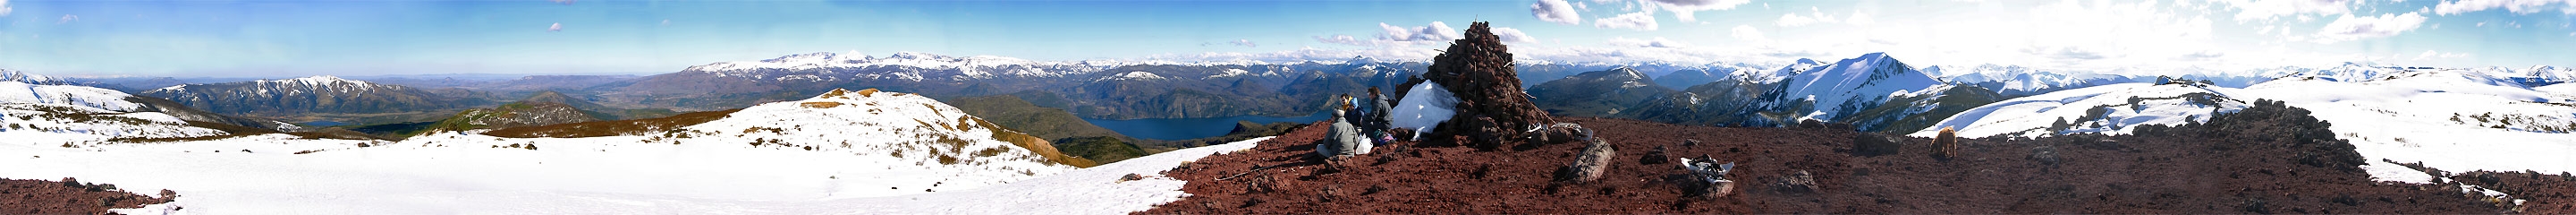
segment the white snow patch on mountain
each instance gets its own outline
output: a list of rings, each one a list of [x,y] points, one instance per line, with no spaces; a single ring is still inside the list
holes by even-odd
[[[988,137],[996,131],[972,124],[983,122],[918,94],[849,92],[750,107],[722,119],[658,134],[577,138],[510,138],[460,133],[440,133],[397,142],[362,140],[318,140],[278,134],[173,143],[85,145],[73,148],[17,142],[0,144],[0,166],[10,167],[0,178],[78,178],[138,191],[169,189],[182,194],[178,202],[119,212],[134,214],[189,213],[222,214],[369,214],[380,213],[839,214],[936,213],[993,214],[1052,213],[1100,214],[1139,211],[1188,195],[1179,190],[1185,182],[1162,176],[1158,172],[1209,155],[1247,149],[1266,138],[1162,153],[1087,169],[1042,163],[1027,151]],[[0,133],[10,138],[65,138],[57,133]],[[1126,174],[1148,175],[1144,180],[1119,181]]]
[[[1100,81],[1125,80],[1136,80],[1140,81],[1147,80],[1163,80],[1167,78],[1150,72],[1140,71],[1131,71],[1133,72],[1122,73],[1118,75],[1104,77],[1094,80],[1095,82]]]
[[[2565,156],[2567,152],[2576,151],[2576,138],[2568,132],[2576,129],[2576,104],[2576,95],[2536,90],[2473,71],[2444,69],[2395,73],[2377,81],[2349,82],[2314,80],[2279,80],[2249,87],[2236,95],[2286,101],[2289,105],[2309,109],[2317,118],[2331,122],[2338,137],[2351,141],[2360,153],[2372,160],[2388,159],[2400,162],[2423,162],[2426,166],[2457,172],[2480,170],[2516,171],[2529,170],[2544,172],[2576,171],[2576,157]]]
[[[1789,74],[1783,95],[1808,95],[1800,98],[1784,98],[1792,101],[1774,101],[1776,105],[1783,105],[1801,98],[1813,102],[1815,110],[1800,118],[1831,119],[1846,105],[1868,105],[1880,103],[1902,92],[1921,91],[1943,83],[1882,53],[1870,53],[1858,57],[1799,71],[1789,71],[1795,68],[1784,68],[1779,74]]]
[[[42,136],[47,138],[0,138],[22,143],[50,145],[71,144],[87,144],[119,137],[138,138],[164,138],[224,135],[227,132],[192,126],[175,116],[157,112],[135,112],[146,109],[145,105],[127,100],[131,95],[118,91],[94,87],[61,85],[38,85],[19,82],[0,82],[0,137]]]
[[[2576,129],[2576,104],[2576,87],[2558,86],[2527,87],[2484,70],[2456,69],[2369,67],[2388,70],[2377,73],[2362,67],[2345,67],[2343,71],[2307,72],[2243,88],[2205,87],[2182,88],[2172,85],[2117,84],[2069,90],[2015,99],[1979,107],[1944,120],[1940,125],[1963,127],[1960,136],[1975,137],[1999,134],[2022,136],[2044,132],[2056,118],[2068,118],[2070,123],[2092,123],[2096,121],[2075,120],[2087,107],[2112,106],[2107,118],[2118,119],[2098,122],[2123,128],[2143,124],[2179,124],[2183,119],[2204,120],[2213,109],[2222,112],[2243,108],[2242,102],[2260,99],[2281,100],[2291,106],[2308,109],[2314,117],[2334,124],[2330,129],[2356,146],[2356,150],[2378,166],[2381,158],[2406,163],[2420,162],[2427,166],[2457,172],[2480,170],[2557,172],[2576,171],[2576,158],[2564,155],[2576,149],[2576,139],[2569,138]],[[2154,97],[2203,92],[2230,97],[2233,102],[2214,107],[2200,104],[2142,101],[2140,106],[2124,106],[2130,96]],[[2411,171],[2373,170],[2374,177],[2389,181],[2418,181]],[[2127,129],[2078,128],[2067,132],[2126,133]],[[1931,136],[1937,127],[1910,135]]]
[[[1253,75],[1249,71],[1241,69],[1232,68],[1228,68],[1223,70],[1218,74],[1208,76],[1202,79],[1210,79],[1232,77],[1237,77],[1242,76]]]
[[[111,111],[120,112],[133,111],[144,105],[124,100],[132,95],[109,89],[80,86],[56,85],[41,85],[16,82],[0,82],[0,104],[43,104],[76,106],[96,109],[100,111]]]
[[[2228,99],[2229,94],[2217,89],[2186,84],[2166,84],[2128,83],[2067,90],[2006,100],[1964,111],[1923,130],[1909,134],[1909,136],[1933,137],[1943,128],[1955,128],[1959,137],[1983,137],[1999,135],[2021,137],[2038,137],[2066,133],[2091,133],[2126,134],[2134,130],[2134,126],[2151,124],[2166,125],[2185,124],[2186,120],[2205,121],[2215,112],[2233,112],[2250,106],[2245,101]],[[2060,121],[2070,124],[2061,131],[2049,130]]]

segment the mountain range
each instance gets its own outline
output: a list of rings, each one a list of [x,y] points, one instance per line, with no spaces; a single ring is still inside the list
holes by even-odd
[[[378,84],[329,76],[314,76],[302,78],[202,84],[190,84],[166,87],[142,92],[141,95],[163,98],[194,107],[200,107],[212,112],[239,116],[285,118],[308,117],[312,114],[366,114],[432,112],[491,104],[489,100],[445,96],[406,86]]]

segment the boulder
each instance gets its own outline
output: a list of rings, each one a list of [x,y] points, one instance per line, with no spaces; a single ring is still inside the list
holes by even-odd
[[[1670,159],[1666,153],[1668,147],[1664,146],[1657,146],[1639,159],[1639,163],[1642,165],[1661,164]]]
[[[1803,170],[1799,170],[1788,176],[1784,176],[1772,184],[1772,190],[1785,193],[1812,193],[1817,191],[1817,185],[1813,174]]]
[[[1592,139],[1589,145],[1578,154],[1574,163],[1559,170],[1555,180],[1563,182],[1589,182],[1599,179],[1613,162],[1616,152],[1610,144],[1598,139]]]
[[[1901,144],[1893,137],[1872,133],[1861,133],[1854,136],[1852,154],[1860,156],[1875,156],[1895,154],[1900,152]]]

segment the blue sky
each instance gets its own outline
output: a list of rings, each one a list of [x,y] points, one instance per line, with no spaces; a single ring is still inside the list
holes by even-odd
[[[854,52],[879,56],[905,51],[950,55],[989,55],[1041,60],[1136,59],[1199,60],[1345,59],[1356,56],[1404,59],[1424,58],[1472,21],[1490,21],[1511,31],[1515,49],[1527,60],[1579,62],[1775,63],[1802,58],[1836,59],[1883,51],[1917,66],[1999,64],[2066,70],[2248,69],[2287,66],[2328,66],[2347,61],[2450,67],[2576,65],[2576,19],[2576,0],[2516,1],[1768,1],[1724,0],[1288,1],[561,1],[533,0],[441,1],[365,0],[339,1],[48,1],[0,0],[0,68],[72,76],[107,75],[206,77],[476,73],[551,74],[596,73],[654,74],[712,62],[752,60],[809,52]]]

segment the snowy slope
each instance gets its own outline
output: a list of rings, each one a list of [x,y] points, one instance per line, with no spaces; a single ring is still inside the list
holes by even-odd
[[[1953,116],[1941,124],[1961,127],[1960,136],[1974,137],[2001,134],[2017,136],[2044,135],[2055,119],[2063,118],[2080,125],[2066,132],[2126,133],[2126,126],[2144,124],[2178,124],[2187,119],[2205,119],[2212,110],[2223,112],[2243,108],[2243,102],[2259,99],[2281,100],[2292,106],[2310,110],[2315,117],[2330,122],[2339,138],[2350,140],[2361,154],[2374,161],[2373,174],[2383,180],[2405,181],[2422,176],[2383,167],[2380,158],[2407,163],[2417,162],[2449,171],[2495,170],[2504,171],[2532,170],[2542,172],[2576,171],[2576,156],[2566,156],[2576,150],[2576,109],[2576,87],[2556,86],[2528,87],[2486,70],[2411,68],[2375,74],[2357,70],[2286,77],[2240,89],[2219,87],[2179,87],[2184,85],[2119,84],[2062,91],[1995,103]],[[2157,97],[2204,92],[2229,98],[2217,106],[2152,100],[2138,102],[2144,106],[2121,107],[2130,96]],[[2101,124],[2117,128],[2086,127],[2097,121],[2077,120],[2087,107],[2114,106]],[[1914,136],[1931,136],[1938,127],[1910,134]]]
[[[178,202],[122,211],[129,214],[530,214],[878,214],[901,213],[965,214],[1108,214],[1139,211],[1186,196],[1179,190],[1185,182],[1159,176],[1160,171],[1210,155],[1246,149],[1267,138],[1162,153],[1113,164],[981,188],[932,187],[918,184],[900,185],[905,189],[939,189],[935,193],[876,197],[830,196],[832,190],[886,189],[871,185],[854,187],[852,182],[887,177],[839,169],[850,160],[822,154],[781,151],[723,151],[658,144],[621,144],[626,138],[547,140],[539,150],[462,147],[356,147],[373,141],[295,139],[291,136],[271,135],[181,144],[121,145],[95,149],[69,149],[0,143],[0,166],[23,167],[0,173],[5,178],[44,178],[77,177],[81,180],[112,183],[131,191],[174,190],[182,196]],[[1145,180],[1119,181],[1124,174],[1147,175]],[[308,154],[293,154],[304,150],[325,150]]]
[[[2278,80],[2249,87],[2237,95],[2287,101],[2288,105],[2310,109],[2317,118],[2335,123],[2333,129],[2339,137],[2353,141],[2358,151],[2372,160],[2387,159],[2403,162],[2422,162],[2428,166],[2456,172],[2475,170],[2533,170],[2543,172],[2576,171],[2576,156],[2566,156],[2570,152],[2576,152],[2576,136],[2567,132],[2576,129],[2576,95],[2546,92],[2551,87],[2528,88],[2504,79],[2469,70],[2441,69],[2397,73],[2384,76],[2381,81],[2341,82],[2317,80]]]
[[[1859,108],[1876,105],[1891,97],[1914,94],[1943,83],[1882,53],[1869,53],[1856,58],[1848,59],[1802,71],[1789,71],[1795,68],[1785,68],[1779,73],[1788,75],[1782,91],[1776,92],[1784,96],[1772,102],[1771,106],[1780,107],[1799,102],[1811,102],[1814,106],[1812,112],[1800,114],[1801,118],[1832,119],[1847,108]]]
[[[0,69],[0,82],[12,82],[42,85],[70,85],[75,83],[68,80],[31,73],[4,69]]]
[[[2165,125],[2183,124],[2188,120],[2206,120],[2214,112],[2233,112],[2250,106],[2245,101],[2231,98],[2225,89],[2188,84],[2168,84],[2128,83],[2067,90],[2006,100],[1982,106],[1954,115],[1931,127],[1913,133],[1908,136],[1933,137],[1943,128],[1956,128],[1960,137],[1983,137],[1999,135],[2021,137],[2049,136],[2062,133],[2094,133],[2125,134],[2131,132],[2135,126],[2152,124]],[[2059,122],[2070,124],[2063,129],[2051,130]]]
[[[57,145],[66,143],[103,140],[122,137],[145,138],[191,137],[221,135],[227,133],[211,129],[190,126],[176,116],[158,112],[140,112],[148,106],[127,99],[133,96],[114,90],[91,87],[63,85],[37,85],[18,82],[0,82],[0,137],[35,136],[48,136],[52,138],[34,138],[14,139],[13,142]]]
[[[657,135],[574,138],[509,138],[450,132],[412,138],[399,142],[355,140],[312,140],[277,134],[162,144],[105,144],[74,147],[18,143],[0,144],[0,166],[10,167],[0,178],[78,178],[140,191],[177,190],[180,201],[127,213],[282,214],[453,214],[457,213],[714,214],[1061,213],[1101,214],[1137,211],[1182,197],[1181,181],[1159,176],[1158,172],[1207,155],[1245,149],[1266,138],[1158,154],[1087,169],[1044,163],[1031,153],[990,137],[994,130],[972,125],[981,121],[933,100],[913,94],[862,91],[828,94],[805,100],[771,103],[744,109],[724,118]],[[1145,180],[1119,182],[1118,177],[1131,173],[1147,175]],[[49,138],[53,136],[10,134],[14,138]]]

